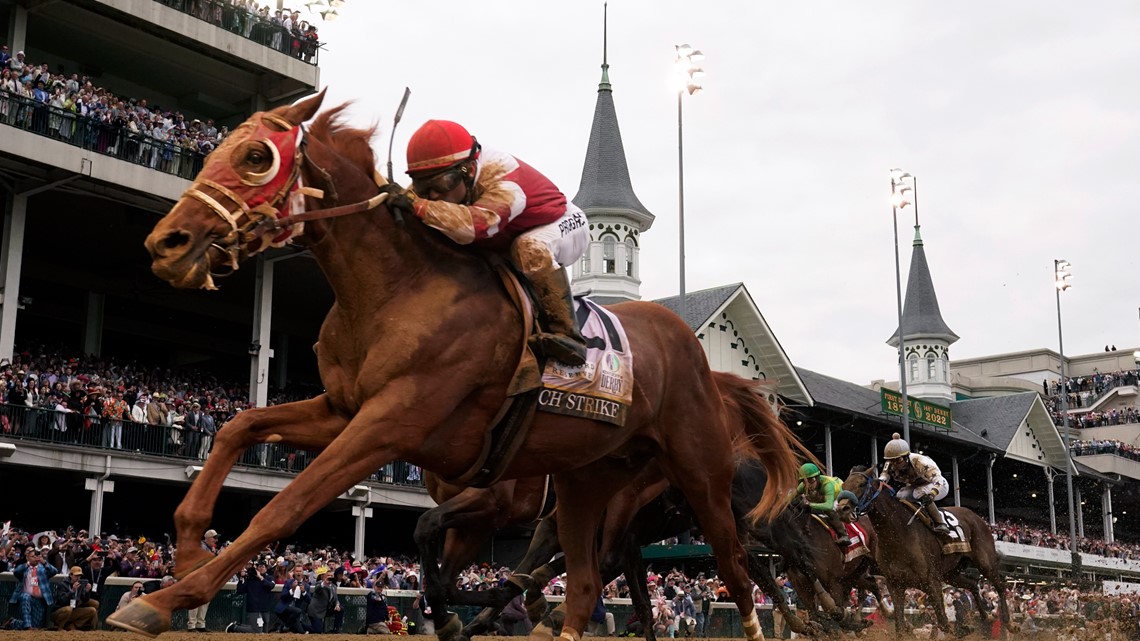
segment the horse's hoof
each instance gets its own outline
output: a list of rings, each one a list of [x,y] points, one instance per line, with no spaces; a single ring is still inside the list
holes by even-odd
[[[534,580],[529,574],[517,573],[511,575],[507,580],[507,582],[519,588],[520,593],[525,592],[534,585]]]
[[[565,622],[565,612],[555,607],[543,620],[542,624],[549,628],[553,634],[561,634],[562,628]]]
[[[110,625],[153,638],[170,629],[171,617],[170,612],[163,612],[143,599],[139,599],[130,602],[126,607],[111,614],[105,621]]]
[[[436,633],[439,641],[458,641],[462,634],[463,626],[457,614],[451,612],[446,623],[442,628],[437,627]]]
[[[178,554],[175,560],[175,566],[172,576],[179,581],[205,565],[214,557],[204,550],[197,550],[186,550]],[[186,559],[177,558],[185,555]]]
[[[536,624],[542,621],[548,609],[548,604],[543,593],[537,592],[527,592],[527,600],[525,604],[530,622]]]
[[[554,637],[553,631],[544,621],[536,624],[528,637],[528,641],[553,641]]]

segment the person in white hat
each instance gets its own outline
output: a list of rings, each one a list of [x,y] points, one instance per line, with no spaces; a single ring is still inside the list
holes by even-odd
[[[198,607],[188,610],[188,617],[187,630],[190,632],[206,632],[206,626],[205,622],[209,604],[208,602]],[[201,544],[202,548],[211,554],[216,556],[220,550],[218,543],[218,532],[213,529],[209,529],[204,534],[204,538]]]

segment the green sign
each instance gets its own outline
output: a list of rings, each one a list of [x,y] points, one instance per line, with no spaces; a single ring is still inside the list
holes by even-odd
[[[952,429],[952,414],[950,408],[919,399],[908,397],[908,415],[911,420],[947,430]],[[902,415],[903,408],[902,395],[895,391],[881,388],[881,408],[883,413],[899,416]]]

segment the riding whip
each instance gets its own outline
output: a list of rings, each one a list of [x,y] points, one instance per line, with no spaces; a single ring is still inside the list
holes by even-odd
[[[394,135],[397,125],[401,121],[403,113],[410,96],[410,88],[406,87],[404,93],[394,118],[393,127],[390,136],[387,165],[387,176],[389,183],[395,184],[394,177],[392,156],[394,140]],[[402,215],[397,209],[392,212],[398,225],[403,225],[404,223]]]
[[[920,505],[908,521],[906,525],[908,526],[912,524],[918,514],[924,510],[924,506]]]

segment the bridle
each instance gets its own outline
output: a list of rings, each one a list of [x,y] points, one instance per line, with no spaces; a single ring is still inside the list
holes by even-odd
[[[876,479],[872,470],[861,473],[867,480],[864,486],[862,494],[859,498],[856,508],[856,516],[862,516],[867,512],[874,500],[878,498],[882,491],[883,484]]]
[[[305,211],[305,197],[324,200],[327,192],[335,203],[336,195],[330,174],[314,162],[307,154],[306,130],[273,113],[262,113],[257,120],[251,119],[234,130],[233,135],[246,127],[255,129],[248,139],[262,141],[273,156],[270,166],[265,172],[241,175],[227,164],[220,176],[207,177],[203,171],[183,194],[204,204],[230,226],[230,232],[208,245],[226,256],[227,271],[218,273],[210,260],[210,276],[227,276],[237,270],[242,261],[270,247],[279,247],[303,234],[305,221],[346,215],[370,210],[381,204],[389,195],[384,191],[364,201],[337,207]],[[302,167],[307,163],[326,181],[325,189],[303,185]],[[236,191],[239,186],[266,188],[245,198]],[[201,188],[208,187],[237,207],[231,209]],[[389,183],[373,169],[373,180],[381,189]],[[272,131],[265,123],[274,124],[280,131]],[[281,177],[282,165],[287,165],[288,173]]]

